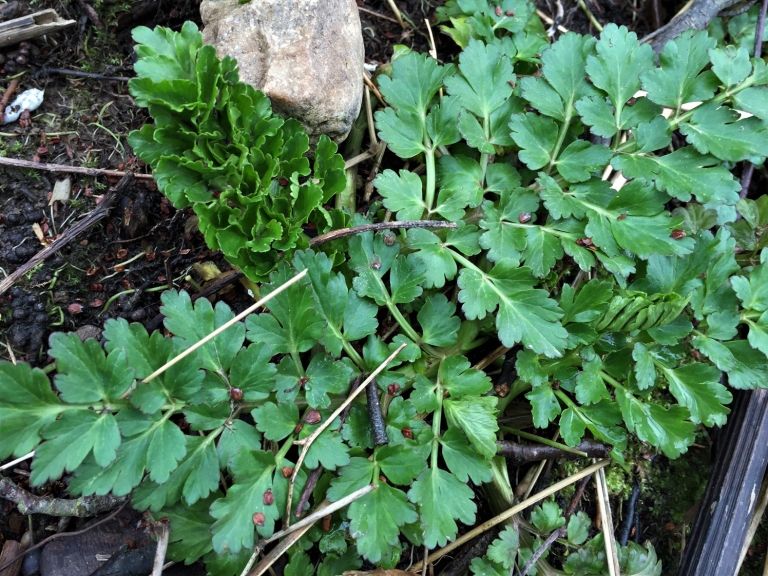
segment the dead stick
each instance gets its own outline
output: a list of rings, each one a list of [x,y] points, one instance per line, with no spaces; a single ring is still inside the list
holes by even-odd
[[[0,574],[4,570],[29,553],[44,546],[55,539],[62,537],[70,537],[80,535],[89,531],[98,526],[111,520],[127,506],[128,502],[127,500],[123,505],[107,517],[79,531],[68,533],[60,533],[54,534],[31,547],[4,565],[0,566]]]
[[[322,465],[318,465],[318,467],[310,472],[301,495],[296,506],[296,510],[294,514],[296,518],[301,518],[304,513],[304,508],[307,504],[318,481],[324,469]]]
[[[386,102],[385,102],[383,97],[378,89],[372,81],[368,77],[366,73],[364,73],[363,76],[364,81],[371,91],[373,91],[379,101],[383,105],[381,106],[386,106]]]
[[[388,444],[388,438],[386,432],[384,420],[378,394],[378,387],[376,380],[372,380],[366,387],[367,405],[368,412],[374,439],[374,444],[377,446]]]
[[[127,498],[118,498],[110,495],[102,496],[87,496],[75,499],[61,499],[49,497],[38,497],[19,487],[10,478],[0,477],[0,497],[15,503],[20,513],[24,515],[35,514],[44,514],[52,516],[89,517],[97,515],[113,509],[127,500]]]
[[[52,74],[57,74],[83,78],[110,81],[127,82],[131,80],[131,77],[111,76],[107,76],[102,74],[92,73],[82,71],[56,68],[42,68],[32,76],[35,78]]]
[[[21,168],[41,170],[55,172],[83,174],[91,176],[124,177],[129,172],[92,168],[80,167],[46,163],[39,163],[11,158],[0,157],[0,165],[4,165]],[[145,179],[149,180],[154,178],[152,174],[133,173],[133,177],[140,179]]]
[[[425,221],[411,221],[389,222],[362,225],[357,227],[334,230],[310,240],[310,248],[327,242],[365,232],[390,229],[429,228],[458,228],[457,224],[452,222],[423,220]]]
[[[496,442],[499,456],[503,456],[513,465],[519,465],[531,462],[552,459],[558,459],[577,460],[585,456],[550,446],[535,444],[523,444],[505,440]],[[586,453],[588,458],[604,458],[608,456],[612,448],[610,445],[590,440],[584,440],[574,449]]]
[[[69,228],[50,244],[42,249],[25,264],[21,266],[0,283],[0,295],[6,292],[14,283],[37,265],[71,242],[82,232],[105,217],[107,212],[116,198],[126,190],[133,181],[133,174],[129,172],[125,174],[121,180],[103,196],[97,207],[84,218]],[[0,160],[8,160],[1,157]]]
[[[4,122],[5,116],[5,110],[9,102],[10,98],[16,90],[20,81],[20,76],[11,80],[7,89],[0,101],[0,123]]]

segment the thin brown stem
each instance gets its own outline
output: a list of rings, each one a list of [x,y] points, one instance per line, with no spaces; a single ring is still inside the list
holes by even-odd
[[[370,231],[376,231],[390,229],[431,228],[457,228],[457,224],[452,222],[418,220],[420,221],[414,221],[387,222],[361,225],[356,227],[334,230],[310,240],[310,247],[314,247],[327,242],[354,235]]]
[[[90,168],[47,163],[42,163],[16,159],[12,158],[0,157],[0,165],[29,169],[66,173],[74,173],[87,175],[91,176],[124,177],[128,172],[95,168]],[[153,179],[153,174],[148,174],[134,173],[133,176],[137,179],[145,179],[149,180]]]

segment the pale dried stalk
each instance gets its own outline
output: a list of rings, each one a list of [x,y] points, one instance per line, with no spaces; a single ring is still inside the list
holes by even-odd
[[[8,463],[4,465],[0,466],[0,471],[10,468],[21,462],[34,456],[35,450],[29,453]]]
[[[598,500],[598,506],[602,521],[602,527],[605,545],[606,555],[609,571],[609,576],[619,576],[620,572],[615,539],[613,532],[613,522],[604,470],[600,468],[595,475],[595,481]]]
[[[550,25],[554,25],[554,20],[540,9],[537,9],[536,12],[539,17],[546,23]],[[569,30],[561,25],[557,25],[557,30],[561,33],[567,33]]]
[[[389,6],[393,12],[397,20],[401,27],[405,29],[406,25],[403,20],[402,15],[394,0],[386,0]]]
[[[497,516],[489,520],[458,538],[453,542],[428,557],[427,562],[432,563],[467,542],[493,527],[505,521],[534,504],[587,476],[600,470],[609,464],[610,459],[604,459],[578,472],[543,490],[514,506]],[[410,568],[410,572],[418,572],[421,565]]]
[[[168,522],[161,521],[155,524],[155,533],[158,539],[155,557],[154,560],[152,576],[161,576],[164,568],[166,552],[168,547],[170,532],[170,526]]]
[[[403,343],[368,376],[346,399],[311,435],[304,439],[295,441],[294,444],[302,446],[302,448],[292,474],[287,497],[286,516],[286,527],[290,526],[290,517],[293,491],[296,479],[310,446],[314,441],[343,411],[355,398],[365,390],[367,385],[376,378],[405,347],[407,343]]]
[[[161,374],[187,356],[259,308],[307,275],[309,270],[305,269],[251,306],[218,328],[171,360],[141,381],[140,384],[147,383]],[[125,400],[130,394],[132,389],[124,393],[120,398]]]
[[[524,495],[524,499],[527,499],[530,495],[543,470],[543,469],[546,464],[546,460],[542,460],[539,464],[535,474],[526,491]],[[560,432],[558,427],[555,433],[552,440],[554,442],[558,440]]]

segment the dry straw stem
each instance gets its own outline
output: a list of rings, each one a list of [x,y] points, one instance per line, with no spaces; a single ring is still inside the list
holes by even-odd
[[[619,576],[620,572],[615,540],[613,530],[613,522],[604,470],[600,469],[595,473],[595,481],[598,500],[598,506],[602,521],[602,527],[605,544],[606,555],[609,571],[609,576]]]
[[[610,459],[603,459],[579,472],[570,476],[530,497],[497,516],[485,522],[462,536],[447,546],[429,556],[427,562],[432,563],[460,546],[493,527],[505,521],[534,504],[587,476],[600,470],[609,464]],[[410,568],[411,573],[419,571],[420,566]]]
[[[394,0],[386,0],[389,6],[395,15],[396,18],[401,27],[405,29],[406,27],[402,17],[401,13]]]
[[[169,542],[170,530],[169,522],[161,520],[155,524],[155,533],[158,538],[156,552],[154,560],[152,576],[161,576],[164,568],[165,558]]]
[[[344,410],[355,398],[364,391],[369,383],[374,380],[405,347],[407,343],[403,343],[368,376],[347,398],[311,435],[304,439],[295,441],[294,444],[302,446],[302,448],[292,474],[287,497],[286,516],[285,523],[286,527],[290,526],[290,515],[292,503],[292,498],[296,477],[297,477],[310,446],[314,441]]]
[[[308,271],[305,269],[273,291],[239,314],[218,328],[171,360],[141,381],[140,384],[148,383],[185,357],[187,356],[259,308],[307,275]],[[133,389],[130,389],[119,398],[123,399],[127,398]]]
[[[11,468],[17,464],[34,456],[35,451],[33,451],[4,465],[0,466],[0,471]]]
[[[261,576],[275,560],[308,530],[318,520],[341,509],[374,490],[376,486],[368,485],[333,503],[325,500],[307,517],[287,528],[257,543],[254,553],[243,571],[241,576]],[[255,560],[265,545],[291,534],[293,535],[270,552],[256,567],[253,571],[249,571]],[[274,551],[280,549],[279,553],[273,556]]]

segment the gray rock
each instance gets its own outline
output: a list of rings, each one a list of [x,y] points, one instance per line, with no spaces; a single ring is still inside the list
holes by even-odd
[[[100,340],[102,336],[103,331],[99,328],[95,326],[91,325],[82,325],[75,333],[83,342],[89,339],[93,339]]]
[[[242,4],[235,0],[203,0],[200,9],[204,26],[204,42],[215,46],[219,56],[228,55],[238,60],[242,80],[265,92],[271,98],[274,110],[285,116],[296,118],[304,124],[313,142],[323,133],[340,143],[345,138],[359,112],[363,87],[364,50],[357,6],[354,0],[255,0]]]

